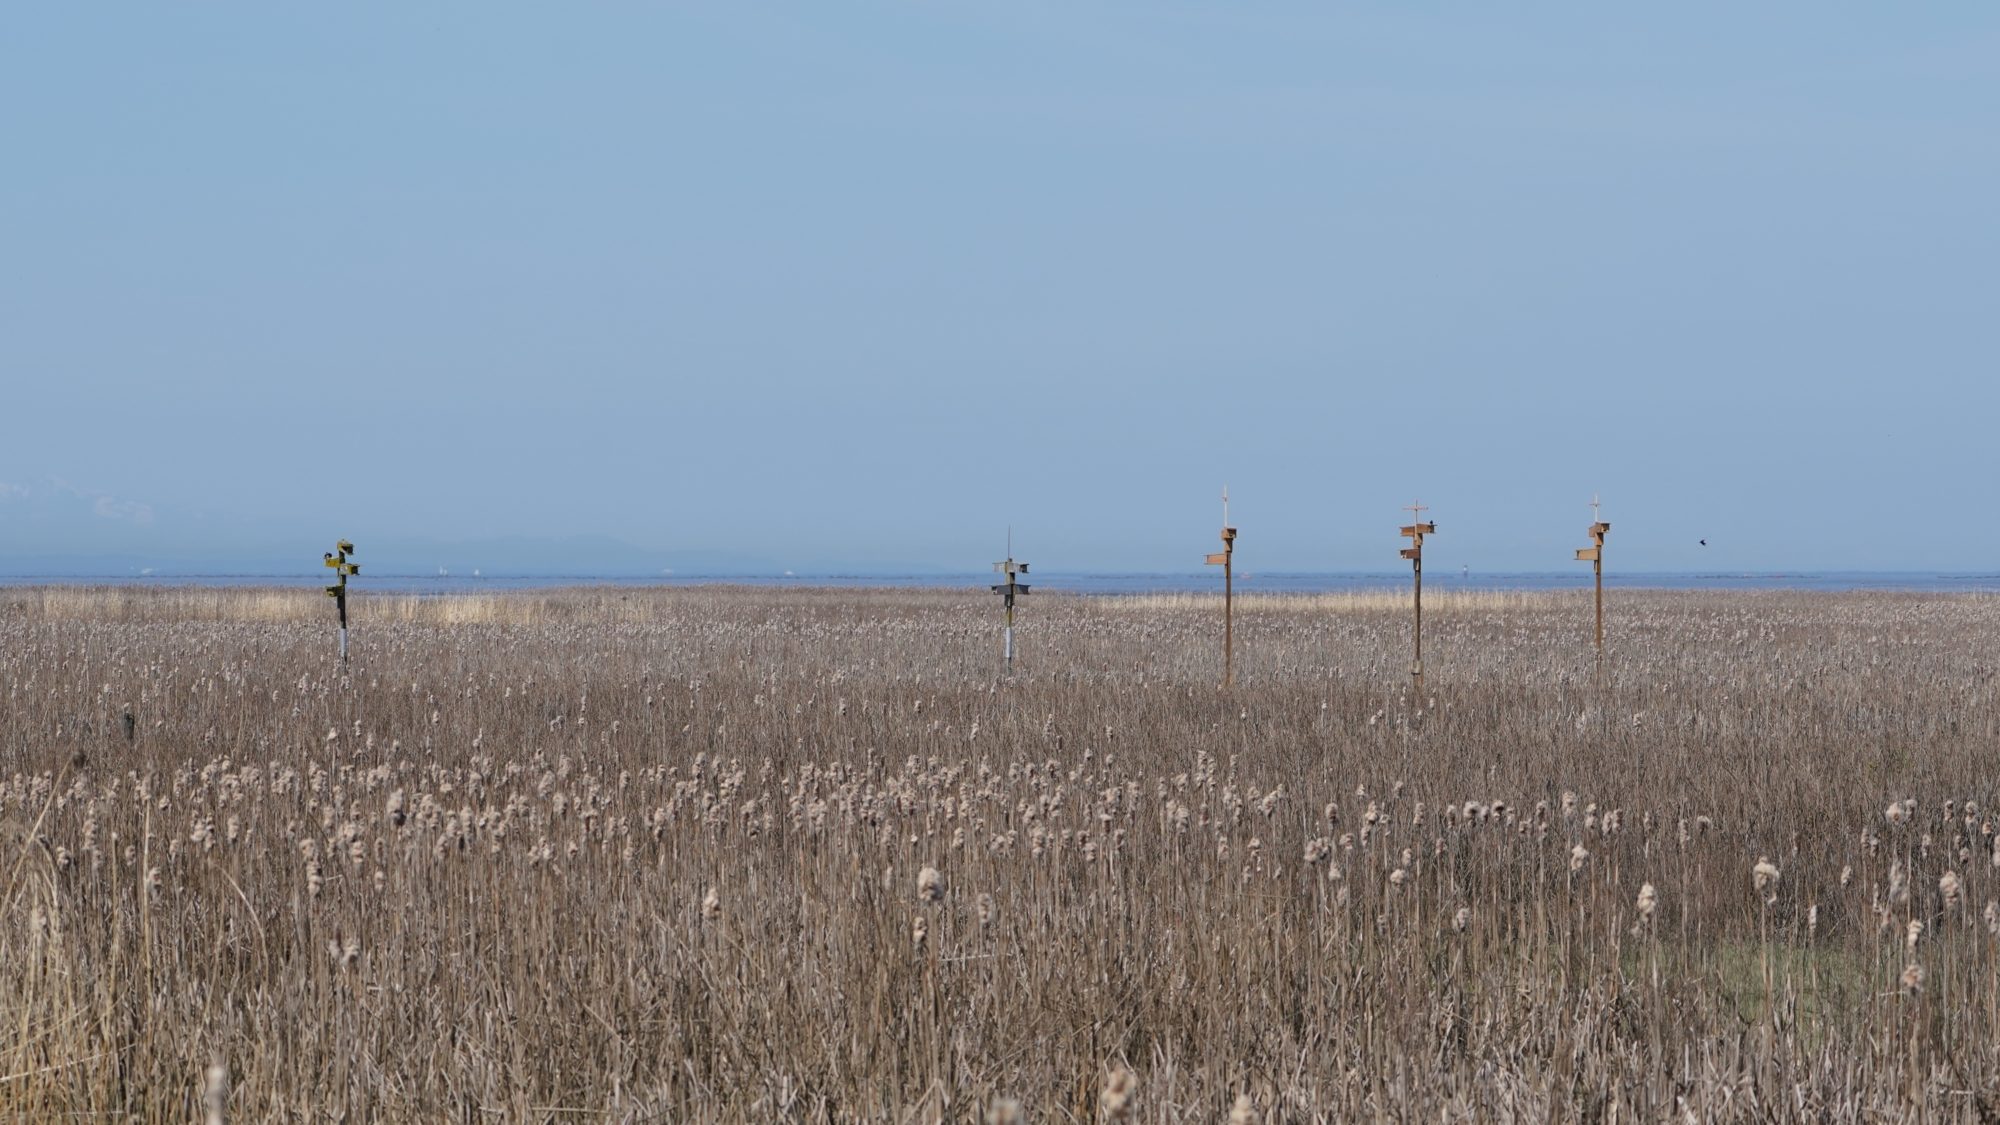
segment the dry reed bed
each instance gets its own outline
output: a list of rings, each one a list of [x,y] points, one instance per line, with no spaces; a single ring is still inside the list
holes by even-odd
[[[949,592],[688,589],[356,600],[356,662],[334,666],[325,599],[284,591],[0,590],[0,1114],[37,1120],[77,1113],[184,1122],[199,1113],[206,1068],[224,1063],[233,1117],[569,1120],[1045,1120],[1658,1119],[1984,1118],[2000,1105],[1995,646],[2000,600],[1880,595],[1622,593],[1615,604],[1613,657],[1594,674],[1577,594],[1439,602],[1427,616],[1430,692],[1406,699],[1406,616],[1390,603],[1252,602],[1238,622],[1240,689],[1216,690],[1215,603],[1046,597],[1023,613],[1021,668],[1001,678],[992,598]]]

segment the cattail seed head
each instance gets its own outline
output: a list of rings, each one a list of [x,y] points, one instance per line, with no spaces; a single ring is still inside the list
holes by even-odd
[[[934,903],[941,901],[945,894],[945,882],[940,872],[935,867],[925,866],[920,870],[917,880],[917,890],[919,899],[925,902]]]
[[[224,1125],[229,1082],[228,1069],[222,1062],[216,1062],[206,1069],[204,1080],[204,1095],[205,1125]]]
[[[1959,876],[1954,872],[1949,870],[1940,877],[1939,884],[1939,890],[1946,908],[1955,908],[1960,904],[1962,887]]]
[[[1229,1125],[1253,1125],[1255,1118],[1255,1112],[1250,1096],[1246,1093],[1238,1095],[1234,1102],[1228,1118]]]
[[[1925,980],[1925,971],[1921,965],[1913,962],[1906,966],[1901,975],[1901,985],[1905,994],[1913,997],[1921,994]]]
[[[1766,857],[1760,857],[1753,869],[1753,882],[1758,892],[1765,896],[1767,904],[1776,901],[1776,893],[1775,889],[1780,877],[1780,869]]]
[[[705,921],[712,922],[719,920],[722,913],[721,903],[718,889],[712,885],[707,890],[701,903],[701,916]]]
[[[1590,852],[1579,842],[1573,846],[1570,853],[1569,868],[1572,874],[1580,872],[1590,857]]]
[[[1651,919],[1657,905],[1657,891],[1653,884],[1648,882],[1643,884],[1637,896],[1636,905],[1639,914],[1642,919]]]
[[[1102,1115],[1107,1122],[1121,1122],[1128,1119],[1137,1089],[1137,1077],[1133,1072],[1120,1065],[1107,1075],[1100,1092],[1099,1104]]]
[[[1914,952],[1924,932],[1925,926],[1924,922],[1918,919],[1911,919],[1906,925],[1906,948]]]
[[[988,1106],[984,1116],[985,1125],[1025,1125],[1026,1120],[1022,1104],[1017,1100],[1005,1097],[996,1097]]]
[[[1472,910],[1468,907],[1462,906],[1457,909],[1453,917],[1453,928],[1455,933],[1464,933],[1468,928],[1472,919]]]
[[[914,920],[912,926],[912,942],[914,951],[920,954],[925,950],[928,936],[928,922],[926,916],[919,914]]]

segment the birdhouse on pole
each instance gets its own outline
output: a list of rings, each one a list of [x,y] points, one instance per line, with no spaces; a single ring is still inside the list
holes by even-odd
[[[1413,637],[1414,649],[1411,673],[1416,691],[1421,695],[1423,684],[1421,588],[1423,542],[1426,535],[1436,533],[1435,522],[1423,522],[1420,517],[1422,512],[1429,509],[1418,501],[1404,509],[1412,512],[1413,524],[1400,527],[1400,535],[1412,540],[1412,546],[1400,550],[1400,557],[1412,562],[1414,585],[1414,624]]]
[[[1576,550],[1575,554],[1578,561],[1590,561],[1593,565],[1595,592],[1595,644],[1598,656],[1601,660],[1603,647],[1603,573],[1602,568],[1604,541],[1611,525],[1600,518],[1600,500],[1594,495],[1591,504],[1593,511],[1593,521],[1587,532],[1593,543],[1592,547]]]
[[[993,564],[995,572],[1004,576],[1004,582],[995,584],[990,587],[993,592],[1002,596],[1005,609],[1004,648],[1004,660],[1007,668],[1011,670],[1015,654],[1014,625],[1015,598],[1019,595],[1026,595],[1030,588],[1028,584],[1019,581],[1020,576],[1026,575],[1029,569],[1029,563],[1016,561],[1011,554],[1011,534],[1010,530],[1008,558]]]
[[[356,550],[350,541],[343,539],[337,542],[336,551],[323,554],[324,565],[335,570],[338,577],[337,583],[324,587],[326,595],[336,600],[339,621],[338,644],[339,659],[344,663],[348,657],[347,579],[359,573],[359,564],[349,562],[349,556]]]

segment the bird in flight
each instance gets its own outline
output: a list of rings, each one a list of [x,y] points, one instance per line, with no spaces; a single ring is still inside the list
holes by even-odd
[[[1708,545],[1706,539],[1704,538],[1699,540],[1700,545],[1705,547]]]

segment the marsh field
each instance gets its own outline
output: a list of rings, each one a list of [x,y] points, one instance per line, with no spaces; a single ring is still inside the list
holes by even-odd
[[[1221,691],[1219,598],[1034,596],[1021,603],[1018,667],[1001,672],[998,599],[979,592],[776,589],[572,590],[457,597],[355,596],[352,663],[335,662],[331,603],[313,593],[272,589],[0,589],[0,1117],[17,1120],[228,1121],[1549,1121],[1992,1120],[2000,1111],[2000,598],[1882,594],[1616,592],[1601,672],[1590,654],[1588,593],[1472,594],[1426,598],[1427,691],[1409,695],[1407,601],[1382,595],[1238,599],[1236,689]]]

